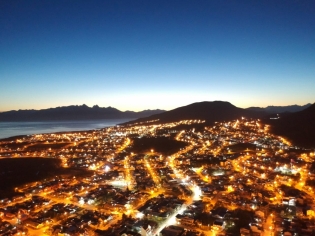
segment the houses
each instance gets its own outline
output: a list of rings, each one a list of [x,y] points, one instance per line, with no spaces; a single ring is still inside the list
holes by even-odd
[[[165,228],[160,232],[160,236],[179,236],[183,235],[184,231],[185,231],[184,228],[172,225],[170,226],[169,226]]]
[[[244,118],[234,121],[218,122],[211,127],[191,128],[193,124],[200,124],[202,121],[183,121],[156,125],[149,123],[144,125],[112,127],[94,131],[74,133],[36,135],[25,137],[18,149],[7,143],[0,145],[0,153],[5,156],[9,150],[13,156],[21,155],[30,156],[39,155],[44,157],[60,159],[62,167],[75,168],[77,174],[83,169],[85,174],[56,176],[17,187],[19,196],[9,199],[0,200],[1,231],[7,233],[18,224],[31,230],[47,230],[48,234],[121,235],[198,235],[202,232],[224,234],[258,235],[268,230],[266,222],[271,229],[286,234],[307,234],[314,229],[310,219],[314,218],[314,193],[312,187],[306,185],[313,182],[309,164],[315,155],[292,152],[282,138],[268,133],[258,120]],[[164,138],[181,143],[180,148],[166,155],[148,147],[146,151],[137,152],[132,146],[133,140],[142,138],[153,139]],[[169,225],[168,219],[176,219],[176,225]],[[41,148],[44,144],[49,148]]]

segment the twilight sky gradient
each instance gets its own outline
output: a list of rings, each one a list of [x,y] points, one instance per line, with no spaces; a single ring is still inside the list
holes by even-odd
[[[315,0],[245,1],[239,0],[179,1],[147,0],[126,1],[118,0],[109,1],[51,0],[0,0],[0,112],[15,109],[37,109],[61,106],[86,104],[90,106],[97,104],[102,107],[112,106],[121,110],[170,109],[189,104],[194,102],[220,100],[228,101],[239,107],[315,103]]]

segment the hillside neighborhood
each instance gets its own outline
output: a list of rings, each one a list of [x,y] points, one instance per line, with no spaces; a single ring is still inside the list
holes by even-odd
[[[30,135],[0,142],[0,158],[19,159],[46,158],[58,160],[62,169],[86,170],[88,174],[83,175],[63,174],[14,187],[14,195],[0,200],[0,235],[166,235],[314,235],[315,206],[314,201],[315,168],[313,163],[315,156],[314,151],[295,146],[282,137],[271,134],[270,127],[259,120],[240,117],[239,119],[216,123],[203,129],[195,128],[205,120],[185,120],[162,124],[133,124],[117,126],[91,131]]]

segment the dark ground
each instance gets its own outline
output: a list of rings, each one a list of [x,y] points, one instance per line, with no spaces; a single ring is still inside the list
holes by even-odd
[[[31,182],[40,181],[46,178],[50,178],[55,176],[68,175],[74,176],[87,175],[91,174],[91,172],[79,169],[69,168],[61,168],[59,159],[41,158],[6,158],[4,159],[0,159],[0,199],[3,198],[11,197],[15,195],[14,188],[27,183]]]
[[[228,146],[228,147],[231,152],[236,153],[251,151],[255,151],[256,149],[256,145],[248,143],[237,143],[239,144],[235,144]]]
[[[67,142],[69,143],[50,143],[48,144],[44,143],[31,145],[27,147],[27,151],[40,150],[46,150],[50,148],[53,149],[60,149],[72,143]]]
[[[170,155],[178,151],[182,148],[186,147],[188,145],[184,142],[175,140],[171,138],[164,137],[150,138],[142,137],[144,138],[136,138],[132,139],[133,143],[131,150],[132,152],[143,153],[150,152],[152,148],[155,152],[160,153],[164,155]]]

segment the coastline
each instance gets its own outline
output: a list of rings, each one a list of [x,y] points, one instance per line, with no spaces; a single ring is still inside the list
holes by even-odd
[[[67,132],[75,132],[86,131],[105,128],[108,127],[118,125],[125,122],[133,120],[131,119],[105,119],[101,120],[72,120],[50,121],[38,121],[16,122],[18,121],[10,122],[0,122],[0,140],[16,138],[16,137],[28,135],[48,133]]]

